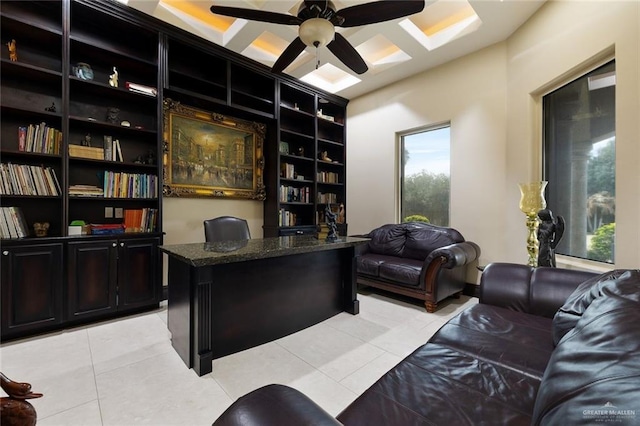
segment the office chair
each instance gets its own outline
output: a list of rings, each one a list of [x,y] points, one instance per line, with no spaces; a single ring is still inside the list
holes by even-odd
[[[247,221],[239,218],[228,216],[223,216],[212,219],[204,220],[205,242],[215,242],[237,240],[246,240],[251,239],[250,232]]]

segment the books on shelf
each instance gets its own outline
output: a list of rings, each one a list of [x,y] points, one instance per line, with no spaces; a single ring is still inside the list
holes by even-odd
[[[8,206],[10,207],[0,207],[0,237],[4,239],[19,238],[23,238],[29,236],[29,229],[21,209],[18,207]]]
[[[110,161],[116,161],[123,162],[123,158],[119,140],[118,139],[114,139],[109,135],[105,135],[103,138],[103,159]]]
[[[93,159],[97,159],[102,160],[104,157],[104,149],[97,147],[92,147],[70,144],[69,147],[69,155],[72,157],[84,158]]]
[[[301,188],[283,185],[280,185],[280,202],[293,202],[310,203],[310,188],[306,186]]]
[[[279,211],[278,224],[280,226],[295,226],[296,224],[297,218],[297,214],[285,209],[280,209]]]
[[[126,233],[149,232],[155,232],[157,228],[157,223],[158,209],[152,208],[144,208],[142,209],[126,209],[124,212],[124,225]]]
[[[44,196],[57,196],[61,193],[59,184],[55,170],[50,167],[38,166],[22,164],[0,163],[0,195],[21,195]]]
[[[153,87],[147,86],[140,84],[129,82],[125,82],[125,88],[132,92],[133,92],[155,97],[157,96],[157,89]]]
[[[317,202],[323,204],[333,204],[337,202],[337,195],[334,193],[326,193],[318,192]]]
[[[119,198],[158,198],[158,178],[154,175],[133,173],[121,172],[105,171],[103,181],[104,197]]]
[[[44,121],[39,124],[30,124],[27,126],[18,126],[18,150],[24,152],[32,152],[50,154],[59,154],[62,141],[62,131],[48,126]]]
[[[121,234],[125,232],[123,224],[90,224],[91,234],[97,235]]]
[[[291,179],[295,179],[295,167],[293,164],[287,163],[281,163],[280,175],[282,178]]]
[[[318,182],[325,183],[339,183],[339,174],[335,172],[319,171],[317,174],[317,178]]]
[[[93,185],[85,185],[79,184],[81,185],[69,185],[69,196],[95,197],[103,197],[103,189]]]

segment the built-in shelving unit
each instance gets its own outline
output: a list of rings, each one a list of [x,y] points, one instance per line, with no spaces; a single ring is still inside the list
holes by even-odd
[[[335,209],[345,202],[345,127],[346,99],[320,91],[283,74],[274,74],[264,66],[117,2],[84,0],[1,1],[0,6],[1,55],[0,146],[1,163],[33,167],[54,174],[59,189],[57,195],[1,191],[0,206],[18,208],[30,234],[23,238],[3,238],[1,285],[1,339],[13,338],[156,306],[160,300],[162,263],[157,248],[162,242],[163,99],[169,98],[196,108],[266,124],[267,129],[264,147],[266,198],[264,209],[264,236],[315,233],[328,201]],[[156,225],[131,233],[81,234],[69,224],[75,220],[115,227],[134,209],[156,218]],[[54,129],[32,149],[26,148],[19,129],[32,127]],[[36,237],[32,226],[37,222],[49,222],[47,237]],[[17,58],[11,56],[6,43],[15,39]],[[120,192],[111,190],[119,184]],[[19,184],[29,185],[27,178]],[[344,234],[346,224],[339,227]]]

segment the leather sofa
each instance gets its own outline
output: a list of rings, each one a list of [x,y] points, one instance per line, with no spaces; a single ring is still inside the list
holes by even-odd
[[[421,222],[408,222],[406,223],[384,225],[361,237],[372,239],[359,250],[357,260],[357,284],[365,286],[371,286],[407,296],[424,300],[427,312],[435,312],[439,302],[450,296],[459,297],[466,284],[467,265],[475,261],[480,255],[480,249],[476,243],[466,241],[458,231],[452,228],[441,227]]]
[[[625,425],[640,423],[640,270],[616,270],[602,275],[552,268],[533,268],[522,265],[498,263],[486,266],[481,279],[480,302],[451,319],[429,340],[388,372],[334,418],[298,391],[283,385],[270,385],[256,390],[238,399],[215,421],[214,425],[280,425],[284,424],[345,425],[544,425],[576,425],[612,422]]]

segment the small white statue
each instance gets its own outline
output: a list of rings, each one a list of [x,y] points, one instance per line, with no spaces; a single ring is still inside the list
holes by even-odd
[[[109,77],[109,82],[110,86],[114,87],[118,87],[118,72],[116,68],[117,67],[113,67],[113,75],[112,73]]]

